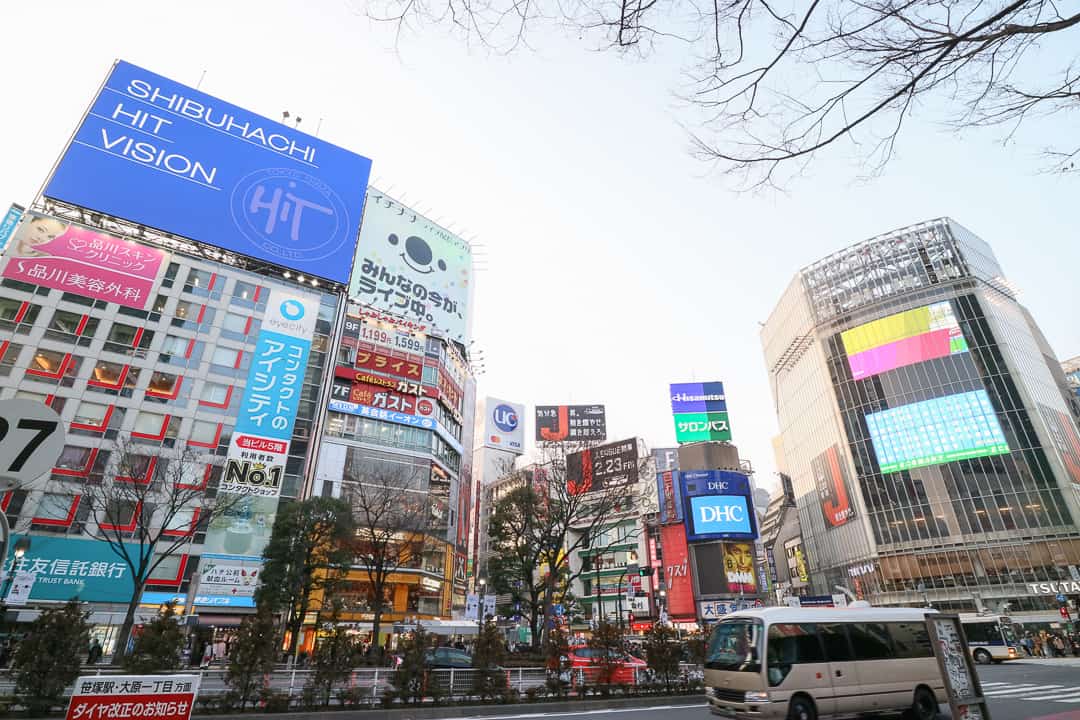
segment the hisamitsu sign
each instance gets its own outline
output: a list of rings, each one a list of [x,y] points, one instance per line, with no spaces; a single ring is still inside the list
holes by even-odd
[[[45,188],[45,195],[315,276],[347,283],[356,245],[371,160],[121,60],[114,67]]]

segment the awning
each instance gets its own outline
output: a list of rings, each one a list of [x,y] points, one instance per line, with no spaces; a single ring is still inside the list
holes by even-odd
[[[451,621],[434,619],[430,620],[423,619],[418,622],[424,631],[436,635],[477,635],[479,628],[475,621]],[[416,623],[409,623],[395,622],[393,628],[395,633],[409,632],[415,629]]]
[[[204,614],[200,613],[197,616],[199,625],[204,626],[229,627],[235,627],[240,625],[245,615]]]

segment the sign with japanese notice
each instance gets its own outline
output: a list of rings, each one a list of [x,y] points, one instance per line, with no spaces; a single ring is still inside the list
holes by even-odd
[[[263,562],[256,560],[244,560],[204,553],[199,559],[199,592],[210,596],[245,597],[252,598],[258,584]]]
[[[30,212],[24,219],[6,249],[7,262],[2,273],[3,278],[21,281],[134,308],[145,309],[152,298],[152,288],[168,254],[164,251],[71,224],[57,218]]]
[[[566,474],[569,493],[575,494],[629,485],[638,482],[638,455],[637,440],[632,438],[566,455]]]
[[[364,317],[353,315],[347,315],[343,325],[343,337],[351,339],[358,343],[368,343],[387,350],[417,354],[424,354],[426,346],[426,336],[414,330],[410,330],[389,320],[376,317]]]
[[[399,392],[395,389],[390,389],[379,384],[363,382],[354,382],[351,389],[349,401],[361,405],[424,417],[433,417],[435,413],[435,408],[432,400],[414,395]]]
[[[465,240],[375,189],[371,188],[368,193],[349,289],[350,299],[429,327],[438,335],[467,344],[469,339],[472,283],[472,265],[471,248]]]
[[[423,361],[418,357],[411,357],[405,358],[392,356],[381,352],[358,349],[356,355],[355,366],[359,369],[372,370],[377,372],[417,381],[422,378]]]
[[[284,471],[318,312],[318,301],[315,297],[282,288],[272,288],[258,337],[235,429],[232,435],[220,492],[277,497],[280,493]]]
[[[606,440],[606,420],[605,405],[596,405],[577,405],[537,406],[535,410],[536,432],[536,440],[542,442],[576,441],[581,440]]]
[[[115,718],[137,718],[141,720],[189,720],[198,691],[200,675],[95,675],[79,677],[74,684],[65,720],[107,720]]]

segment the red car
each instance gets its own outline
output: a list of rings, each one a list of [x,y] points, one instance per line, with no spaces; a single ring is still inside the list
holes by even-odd
[[[584,645],[570,646],[567,658],[570,665],[571,682],[576,685],[585,684],[592,684],[602,681],[607,664],[603,659],[603,653],[608,652],[613,668],[610,680],[611,684],[632,685],[636,684],[638,674],[648,666],[645,662],[623,652],[593,648]]]

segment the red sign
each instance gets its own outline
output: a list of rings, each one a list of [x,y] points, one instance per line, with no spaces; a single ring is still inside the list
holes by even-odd
[[[431,400],[401,393],[376,385],[358,382],[354,382],[350,394],[350,402],[376,408],[425,417],[432,417],[435,411],[434,404]]]
[[[134,676],[101,675],[80,677],[76,680],[66,715],[66,720],[110,720],[116,718],[147,720],[190,720],[200,677],[195,675],[162,675]]]
[[[253,450],[283,454],[287,454],[288,450],[288,442],[266,438],[244,435],[239,435],[236,440],[237,447],[247,450]]]
[[[450,408],[456,411],[460,411],[462,405],[463,393],[446,372],[440,369],[438,386],[443,402]]]
[[[355,366],[360,369],[368,369],[414,380],[421,380],[423,362],[419,358],[409,359],[393,357],[379,352],[364,350],[357,350]]]
[[[688,548],[684,525],[667,525],[661,527],[661,539],[665,581],[667,586],[667,611],[672,618],[696,618],[696,609],[690,573]],[[717,573],[722,570],[717,567]]]

